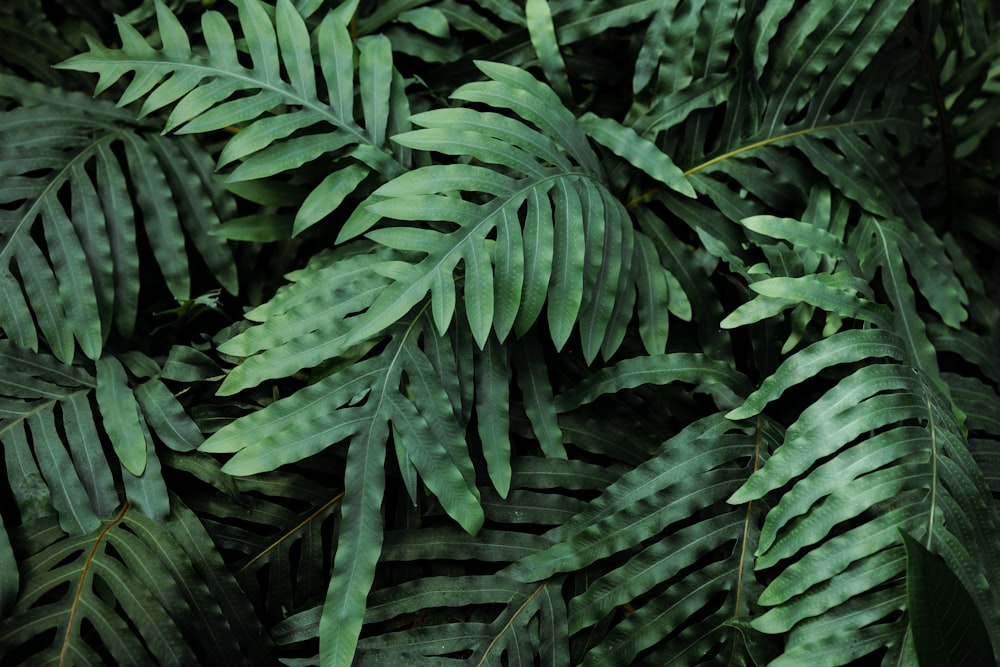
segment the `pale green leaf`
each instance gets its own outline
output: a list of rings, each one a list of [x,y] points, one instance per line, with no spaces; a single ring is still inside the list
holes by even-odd
[[[579,196],[572,182],[560,179],[550,193],[553,203],[554,221],[552,271],[549,292],[553,297],[548,299],[547,319],[553,342],[558,350],[564,346],[570,335],[578,316],[583,294],[585,255],[585,245],[578,241],[584,237],[583,215]]]
[[[349,448],[345,480],[345,497],[341,511],[342,519],[332,573],[327,591],[319,626],[321,663],[330,667],[349,667],[353,662],[355,651],[362,626],[367,597],[371,588],[382,545],[382,520],[380,512],[385,485],[384,474],[385,444],[389,433],[386,423],[375,419],[366,431],[355,436]]]
[[[292,234],[297,235],[339,208],[346,197],[362,182],[370,171],[364,167],[356,164],[352,164],[331,173],[322,180],[309,194],[296,214],[293,225]]]
[[[197,449],[203,440],[200,431],[168,388],[162,382],[153,378],[136,387],[135,395],[146,421],[163,443],[176,451],[191,451]]]
[[[283,62],[291,84],[306,100],[316,100],[316,87],[313,61],[308,50],[301,47],[310,42],[309,33],[303,18],[292,4],[291,0],[278,0],[276,7],[276,22],[277,38]]]
[[[852,363],[863,359],[888,358],[903,360],[906,356],[899,337],[890,332],[874,329],[843,332],[812,344],[784,361],[779,368],[765,379],[760,388],[753,392],[741,406],[726,415],[731,419],[743,419],[755,416],[770,402],[778,398],[788,389],[815,376],[825,369],[837,364]]]
[[[329,13],[322,21],[318,30],[319,52],[319,64],[322,70],[332,108],[337,117],[346,122],[353,117],[354,83],[353,46],[346,26],[335,18],[334,13]]]

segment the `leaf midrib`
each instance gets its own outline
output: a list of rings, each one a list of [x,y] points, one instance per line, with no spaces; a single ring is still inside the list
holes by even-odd
[[[318,99],[311,99],[299,94],[291,84],[281,79],[281,86],[238,72],[206,65],[168,60],[138,59],[132,58],[115,60],[116,65],[128,66],[130,71],[137,71],[141,68],[158,67],[167,69],[170,74],[180,71],[206,72],[194,88],[199,88],[205,78],[227,78],[248,84],[241,89],[253,88],[263,91],[276,93],[291,103],[313,112],[336,127],[348,132],[357,139],[357,144],[368,144],[388,155],[395,161],[390,152],[385,146],[375,145],[352,119],[348,121],[341,119],[334,114],[332,107]],[[252,73],[256,70],[243,68],[243,72]],[[99,64],[105,61],[95,59]],[[156,88],[163,84],[158,82]]]
[[[109,143],[122,134],[119,129],[106,134],[84,146],[65,163],[49,180],[37,195],[34,201],[15,226],[0,251],[0,267],[7,267],[16,241],[26,228],[30,228],[32,222],[37,219],[44,201],[60,187],[69,180],[68,176],[76,165],[86,162],[91,156],[96,154],[97,150],[102,144]]]

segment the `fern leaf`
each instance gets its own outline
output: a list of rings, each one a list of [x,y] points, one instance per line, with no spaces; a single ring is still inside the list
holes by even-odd
[[[983,621],[959,579],[954,575],[941,558],[928,550],[904,532],[903,537],[907,560],[907,595],[910,627],[913,633],[917,654],[922,662],[962,661],[987,665],[996,663]],[[961,636],[956,636],[956,628],[960,628]],[[931,582],[948,585],[929,585]]]
[[[375,567],[381,549],[383,528],[380,511],[384,489],[384,460],[385,444],[389,431],[387,423],[373,420],[371,428],[355,440],[348,452],[348,460],[345,472],[345,500],[342,506],[342,520],[333,569],[319,626],[321,663],[329,665],[346,667],[352,663],[361,629],[366,599],[374,579]]]
[[[26,642],[47,640],[48,648],[41,654],[53,660],[94,659],[100,654],[109,655],[123,664],[133,664],[138,659],[166,662],[199,661],[199,655],[218,654],[205,640],[188,641],[183,636],[209,630],[199,625],[208,620],[226,622],[217,602],[209,596],[188,555],[164,527],[127,508],[101,529],[87,535],[57,539],[34,554],[24,572],[24,587],[13,614],[0,625],[0,643],[6,655],[15,655]],[[115,605],[107,603],[106,596],[114,596]]]
[[[5,618],[10,615],[18,595],[20,587],[20,578],[15,557],[7,529],[0,520],[0,565],[3,569],[0,575],[0,614]]]
[[[843,332],[817,342],[790,357],[773,373],[766,378],[759,389],[749,396],[743,405],[727,414],[730,419],[743,419],[755,416],[770,402],[782,395],[786,390],[816,375],[823,370],[837,364],[850,363],[864,359],[888,357],[900,360],[905,359],[905,351],[902,346],[902,341],[893,333],[873,329]]]
[[[611,367],[602,369],[576,387],[561,394],[556,400],[556,406],[559,411],[567,411],[593,401],[601,395],[646,385],[658,385],[678,381],[696,384],[704,391],[713,395],[720,404],[726,405],[738,400],[739,396],[749,388],[745,378],[721,362],[714,361],[697,354],[673,353],[664,355],[640,357],[621,361]]]
[[[612,120],[589,114],[580,118],[581,127],[593,139],[626,160],[634,166],[673,190],[692,198],[696,196],[695,191],[680,168],[677,167],[668,155],[662,152],[652,143],[638,135],[635,131]]]
[[[135,75],[120,99],[120,105],[145,97],[141,112],[146,115],[174,103],[166,129],[184,133],[205,132],[245,122],[245,127],[228,142],[219,158],[219,167],[239,159],[245,162],[229,176],[234,180],[254,178],[299,166],[342,147],[355,146],[357,160],[343,166],[354,170],[355,186],[363,177],[356,170],[378,168],[390,177],[403,170],[384,145],[388,126],[405,124],[405,119],[392,118],[405,108],[394,100],[401,91],[392,84],[394,77],[388,39],[372,38],[360,41],[358,88],[360,93],[364,127],[354,121],[354,47],[341,17],[330,11],[312,36],[299,10],[288,0],[279,0],[272,18],[259,0],[240,0],[237,17],[250,57],[250,68],[239,63],[234,32],[222,14],[210,10],[201,17],[208,55],[194,49],[175,16],[162,2],[156,2],[159,30],[171,36],[161,49],[155,49],[133,28],[120,19],[118,25],[123,47],[111,50],[91,41],[90,52],[72,57],[59,67],[99,73],[98,91],[104,90],[131,71]],[[314,192],[294,231],[300,232],[336,205],[317,210],[317,200],[331,185],[327,183]],[[311,45],[315,42],[328,100],[320,99]],[[298,111],[277,116],[266,114],[280,104],[293,105]]]
[[[99,519],[91,509],[84,486],[76,475],[62,473],[71,466],[71,460],[56,430],[54,416],[50,408],[27,416],[27,425],[30,431],[39,468],[51,492],[52,505],[59,514],[61,527],[68,533],[76,535],[89,533],[100,525]]]
[[[644,601],[633,614],[615,625],[602,642],[590,650],[583,664],[630,664],[639,651],[654,646],[669,634],[680,632],[679,638],[660,651],[662,660],[694,660],[711,647],[732,640],[731,631],[720,625],[724,617],[741,614],[730,607],[739,599],[738,591],[748,582],[731,580],[741,558],[740,549],[718,549],[745,531],[746,512],[720,508],[719,501],[746,476],[746,470],[723,463],[746,457],[748,438],[743,434],[727,433],[730,427],[720,415],[699,420],[663,445],[660,454],[620,477],[581,512],[548,534],[556,543],[548,549],[522,559],[508,567],[503,573],[522,581],[536,581],[562,571],[578,570],[598,560],[643,544],[644,548],[626,556],[622,565],[607,572],[572,599],[569,610],[570,632],[594,626],[620,606],[642,597]],[[696,512],[706,512],[695,526],[685,527],[677,521]],[[730,594],[720,610],[710,598],[722,588]],[[669,503],[654,502],[653,498],[670,498]],[[687,451],[698,451],[698,456],[686,458]]]
[[[559,49],[552,18],[551,10],[546,0],[529,0],[525,6],[525,21],[533,45],[545,75],[553,89],[565,103],[572,103],[572,94],[565,69],[565,64]]]
[[[511,445],[509,435],[509,367],[506,350],[495,339],[490,339],[484,347],[476,368],[476,413],[478,428],[489,475],[497,491],[503,498],[509,493],[511,474]]]
[[[122,501],[111,462],[119,459],[125,498],[137,509],[155,519],[165,521],[170,511],[168,496],[154,444],[158,440],[181,449],[191,449],[202,441],[200,432],[165,385],[154,377],[135,389],[121,361],[108,355],[98,361],[96,377],[75,366],[66,366],[53,357],[24,350],[6,341],[0,347],[0,361],[22,371],[10,372],[0,386],[0,438],[12,451],[7,461],[8,471],[26,483],[14,486],[14,495],[26,521],[56,511],[63,530],[73,536],[94,531],[100,518],[108,516]],[[154,376],[161,368],[152,360],[147,361]]]
[[[449,653],[468,652],[487,662],[497,656],[543,659],[546,664],[565,664],[569,657],[565,606],[557,579],[541,583],[520,583],[498,575],[483,576],[467,575],[456,577],[422,577],[371,591],[364,619],[367,628],[388,627],[386,632],[370,633],[358,642],[357,664],[378,664],[392,656],[404,656],[409,662],[433,664]],[[545,539],[517,531],[518,526],[533,522],[536,515],[549,525],[568,508],[582,504],[570,495],[534,492],[530,489],[551,489],[552,482],[565,489],[592,490],[601,487],[614,477],[606,468],[578,462],[519,457],[512,462],[511,497],[515,504],[501,502],[496,493],[484,490],[484,505],[493,520],[512,524],[504,530],[484,530],[473,536],[454,528],[422,527],[418,530],[387,530],[381,558],[384,564],[452,561],[457,564],[474,559],[489,568],[491,563],[503,564],[539,550]],[[321,610],[312,607],[286,619],[275,628],[275,637],[281,645],[294,644],[318,636]],[[496,610],[484,618],[471,615],[483,604],[496,605]]]
[[[249,313],[250,318],[262,323],[221,344],[220,349],[224,353],[249,358],[230,372],[219,391],[223,395],[231,394],[269,379],[291,374],[303,369],[316,366],[349,350],[350,324],[344,321],[347,315],[362,310],[373,302],[388,281],[374,270],[388,258],[387,254],[359,254],[350,258],[335,262],[317,260],[272,300]],[[325,287],[331,284],[339,286],[332,291]]]
[[[197,448],[203,440],[200,430],[171,392],[168,387],[155,377],[136,387],[134,394],[145,420],[162,442],[175,451],[191,451]]]
[[[960,320],[965,318],[965,313],[959,304],[966,299],[960,285],[956,287],[943,269],[933,274],[946,279],[931,278],[922,262],[933,259],[931,254],[913,251],[923,245],[916,235],[889,222],[870,219],[870,226],[863,225],[858,231],[859,244],[864,244],[859,251],[863,269],[869,272],[881,265],[884,285],[896,311],[896,329],[906,342],[911,357],[927,374],[939,382],[938,367],[932,345],[927,337],[925,325],[916,310],[914,291],[906,278],[907,273],[903,263],[905,257],[922,288],[921,293],[943,310],[945,301],[954,315],[948,317],[945,310],[946,322],[957,327]],[[931,266],[941,266],[940,262],[932,261]],[[959,308],[958,312],[953,311],[955,306]]]
[[[141,475],[146,465],[146,440],[140,425],[139,407],[127,384],[126,372],[115,358],[102,358],[97,364],[97,399],[101,409],[104,425],[112,439],[117,455],[127,470],[137,476]]]
[[[28,87],[8,77],[0,81],[0,88],[24,100],[25,106],[6,112],[0,130],[11,156],[36,152],[44,146],[45,162],[15,160],[7,165],[26,176],[11,174],[18,187],[5,189],[3,198],[12,207],[6,211],[0,261],[6,267],[15,263],[24,285],[6,299],[8,317],[0,324],[21,345],[37,350],[38,331],[60,360],[73,360],[74,336],[87,358],[98,358],[113,325],[125,335],[131,334],[137,311],[139,259],[136,250],[136,214],[128,188],[133,187],[144,227],[169,288],[177,298],[188,298],[189,281],[185,232],[207,264],[229,290],[237,288],[230,253],[224,241],[209,236],[205,231],[234,205],[204,170],[204,153],[187,142],[176,143],[147,137],[120,123],[118,113],[108,105],[74,94]],[[83,111],[66,120],[64,108],[73,105]],[[45,238],[44,253],[35,239]],[[43,234],[31,237],[36,224]],[[24,125],[31,118],[30,132]]]
[[[536,338],[530,336],[523,339],[519,345],[514,348],[511,360],[524,402],[524,408],[540,447],[545,456],[567,460],[567,455],[563,442],[563,434],[558,421],[555,399],[541,348]]]
[[[208,452],[238,452],[223,469],[236,475],[268,470],[308,456],[349,437],[347,480],[338,550],[320,629],[323,661],[349,663],[354,653],[366,597],[371,587],[382,535],[380,508],[384,486],[384,454],[390,421],[398,434],[407,459],[399,465],[412,463],[446,509],[467,531],[477,532],[484,518],[477,493],[470,489],[471,471],[465,469],[464,445],[449,402],[431,404],[425,400],[418,402],[419,414],[412,401],[402,393],[400,383],[404,374],[416,388],[436,385],[436,375],[426,372],[430,363],[416,345],[425,325],[419,322],[396,326],[389,347],[379,355],[352,365],[264,409],[226,426],[208,439],[199,449]],[[432,434],[451,435],[448,445],[440,445]],[[314,416],[307,422],[302,418],[306,413]]]
[[[568,340],[574,323],[580,322],[585,353],[590,360],[604,347],[605,357],[614,352],[620,342],[638,277],[618,269],[631,261],[634,245],[630,221],[621,206],[603,187],[599,165],[576,121],[561,105],[557,114],[542,112],[538,105],[558,103],[552,91],[518,70],[493,63],[479,64],[491,81],[464,85],[453,97],[510,108],[539,129],[500,114],[462,109],[435,110],[411,117],[423,129],[398,135],[393,140],[407,147],[459,155],[472,155],[481,162],[497,165],[496,171],[470,165],[434,165],[418,169],[378,188],[366,209],[379,216],[409,222],[449,221],[458,227],[450,232],[404,227],[383,228],[368,232],[370,239],[398,250],[422,252],[426,255],[382,293],[359,322],[352,341],[360,342],[401,318],[430,293],[437,329],[444,332],[452,319],[454,273],[461,261],[464,268],[466,316],[481,347],[491,327],[502,341],[511,328],[522,336],[541,314],[548,296],[547,317],[552,338],[559,349]],[[369,217],[345,225],[340,240],[368,231],[378,219]],[[491,193],[493,199],[481,204],[446,194],[456,191]],[[489,261],[484,248],[493,234],[497,238]],[[605,237],[602,245],[580,241]],[[615,317],[615,305],[623,312]]]
[[[759,540],[757,568],[771,568],[809,544],[815,547],[781,572],[761,595],[760,603],[775,607],[753,623],[764,632],[785,632],[812,616],[829,612],[855,595],[898,580],[904,564],[896,526],[903,525],[924,535],[928,543],[937,543],[947,559],[956,563],[967,558],[965,549],[990,549],[956,540],[953,531],[964,536],[967,530],[957,514],[982,512],[973,487],[985,492],[985,483],[964,480],[982,475],[971,461],[953,418],[940,396],[911,369],[893,364],[867,365],[844,379],[804,411],[786,432],[784,442],[761,469],[729,501],[744,502],[792,480],[798,480],[768,514]],[[964,584],[979,595],[980,612],[988,617],[994,604],[981,581],[996,578],[993,572],[963,570]],[[871,508],[885,508],[881,514],[831,538],[830,532]],[[937,506],[952,507],[943,526],[936,518]],[[987,513],[980,521],[997,525],[998,518]],[[813,466],[816,459],[836,454],[821,466]],[[904,426],[913,420],[921,420],[926,426]],[[833,338],[822,342],[833,349]],[[951,477],[952,469],[963,481]],[[895,588],[885,588],[888,597]],[[853,444],[859,436],[863,445]],[[808,455],[802,447],[808,441]]]

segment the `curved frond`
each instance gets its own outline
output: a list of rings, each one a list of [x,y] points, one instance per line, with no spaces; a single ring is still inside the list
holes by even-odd
[[[125,497],[136,509],[157,520],[165,520],[169,513],[169,501],[154,443],[158,441],[177,451],[190,451],[200,444],[204,437],[176,398],[158,377],[149,377],[142,382],[130,378],[121,362],[112,356],[99,359],[96,376],[77,366],[64,365],[53,357],[25,350],[5,340],[0,342],[0,360],[6,371],[0,383],[0,438],[8,454],[6,461],[14,497],[25,521],[57,514],[62,530],[73,536],[92,533]],[[150,360],[151,367],[158,375],[159,367]]]
[[[77,344],[89,359],[98,359],[113,329],[129,337],[134,329],[137,314],[140,265],[137,234],[144,233],[165,283],[176,300],[190,299],[189,242],[225,289],[235,293],[237,286],[231,252],[225,242],[211,235],[208,230],[235,210],[234,202],[214,181],[203,150],[188,140],[168,141],[123,123],[122,114],[106,103],[3,76],[0,80],[1,91],[23,102],[19,108],[4,112],[0,127],[3,149],[4,186],[0,189],[0,199],[5,205],[0,216],[0,274],[6,282],[4,303],[0,307],[0,326],[19,345],[37,351],[42,340],[57,358],[70,364]]]
[[[205,660],[228,660],[234,652],[243,655],[249,664],[264,664],[266,657],[262,641],[231,631],[241,623],[252,623],[249,604],[231,605],[232,594],[241,595],[232,583],[222,585],[230,600],[220,601],[220,577],[229,577],[217,564],[205,562],[196,549],[204,550],[209,540],[195,518],[182,512],[166,527],[125,506],[112,520],[99,522],[92,533],[68,537],[57,535],[38,546],[23,563],[23,587],[12,615],[0,623],[0,650],[13,661],[25,656],[24,645],[45,641],[46,650],[32,654],[32,660],[50,660],[55,663],[101,662],[104,654],[124,665],[154,660],[163,664],[198,664]],[[39,530],[38,521],[25,525]]]
[[[378,217],[356,218],[341,231],[341,240],[366,232],[373,241],[400,251],[425,253],[382,293],[358,324],[352,340],[362,341],[399,319],[429,295],[438,331],[445,331],[454,317],[456,270],[464,269],[466,316],[477,344],[483,347],[491,329],[502,343],[511,330],[521,337],[544,312],[557,350],[565,345],[576,325],[588,361],[601,352],[608,358],[617,349],[639,285],[643,325],[648,328],[656,315],[652,299],[662,306],[667,297],[665,270],[649,251],[647,241],[639,241],[625,208],[608,190],[602,170],[580,127],[552,90],[522,71],[500,63],[478,63],[489,81],[467,84],[454,92],[453,98],[511,110],[524,121],[472,108],[441,109],[414,115],[411,120],[422,129],[395,136],[394,141],[409,148],[472,158],[475,163],[427,166],[412,171],[376,189],[366,209],[377,216],[410,224],[369,230]],[[651,147],[637,159],[657,174],[668,168],[655,160],[670,160]],[[666,178],[677,187],[688,187],[675,166]],[[441,231],[411,223],[448,222],[451,228]],[[647,338],[652,349],[658,349],[661,338],[651,333]]]
[[[156,2],[157,25],[164,44],[157,50],[133,27],[119,17],[117,24],[123,47],[112,50],[90,40],[90,51],[65,60],[59,67],[99,74],[98,93],[132,73],[118,104],[144,99],[140,113],[145,116],[173,104],[165,128],[180,133],[202,133],[234,126],[240,130],[225,146],[219,158],[220,167],[240,160],[227,181],[238,182],[289,171],[332,153],[341,166],[341,177],[324,179],[301,206],[293,228],[298,233],[327,216],[373,170],[388,178],[403,171],[401,151],[386,144],[387,129],[404,127],[409,110],[396,85],[389,40],[382,34],[354,42],[345,23],[352,18],[330,10],[312,32],[291,0],[278,0],[272,16],[260,0],[239,0],[238,22],[249,57],[249,67],[241,61],[236,37],[226,18],[216,10],[203,13],[201,25],[206,47],[193,46],[178,18],[161,2]],[[360,122],[356,118],[356,97],[360,97]],[[281,106],[287,113],[274,113]]]
[[[602,641],[590,650],[582,664],[630,665],[639,653],[660,643],[666,636],[676,636],[655,653],[660,664],[691,664],[727,645],[724,654],[747,652],[744,637],[730,624],[733,619],[749,619],[752,603],[760,587],[752,575],[752,552],[757,539],[756,508],[727,506],[724,499],[747,479],[760,453],[760,433],[755,453],[754,435],[738,429],[718,414],[698,421],[662,445],[659,455],[621,476],[583,510],[546,535],[554,545],[509,566],[503,573],[522,581],[540,581],[560,572],[572,572],[619,555],[600,577],[574,596],[569,605],[569,627],[572,634],[611,620],[612,626]],[[620,618],[615,611],[625,606],[630,613]]]

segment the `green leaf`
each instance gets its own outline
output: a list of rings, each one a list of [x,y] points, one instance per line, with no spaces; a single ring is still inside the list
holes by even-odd
[[[384,143],[389,111],[387,104],[392,76],[392,63],[391,44],[387,37],[379,36],[365,40],[360,46],[359,69],[359,85],[366,130],[373,146],[380,146]]]
[[[603,395],[637,387],[648,384],[661,385],[677,381],[695,384],[724,404],[730,403],[748,389],[746,378],[722,362],[711,360],[700,354],[674,353],[661,355],[637,357],[620,361],[612,367],[602,369],[576,387],[559,395],[556,400],[557,411],[564,412],[591,402]]]
[[[0,519],[0,569],[0,607],[0,616],[7,617],[13,609],[20,587],[20,577],[17,564],[8,533]]]
[[[59,514],[61,529],[72,535],[82,535],[96,530],[100,524],[100,520],[91,508],[86,490],[77,475],[67,473],[72,464],[65,447],[57,432],[53,412],[51,408],[30,415],[27,420],[39,468],[51,492],[51,503]]]
[[[684,173],[667,154],[663,153],[651,142],[641,137],[633,130],[611,119],[602,118],[588,112],[580,118],[580,125],[592,139],[626,160],[635,167],[677,192],[693,198],[697,195]]]
[[[566,73],[566,68],[557,41],[550,8],[546,0],[528,0],[525,6],[525,20],[531,40],[545,74],[553,89],[566,104],[572,103],[572,94]]]
[[[842,332],[813,344],[788,358],[777,370],[766,378],[759,389],[753,392],[742,406],[727,413],[729,419],[744,419],[755,416],[770,402],[778,398],[788,389],[816,375],[823,370],[837,364],[848,363],[864,359],[886,357],[902,360],[906,357],[900,339],[893,333],[874,329]]]
[[[578,316],[583,297],[585,246],[578,241],[584,234],[581,205],[577,190],[569,188],[565,181],[559,180],[551,192],[555,216],[553,238],[552,271],[549,289],[552,294],[558,294],[559,298],[550,299],[548,303],[547,319],[553,342],[558,350],[564,346],[570,335]]]
[[[198,428],[186,413],[181,405],[167,387],[159,380],[151,379],[138,386],[135,392],[135,396],[146,420],[156,434],[167,446],[176,451],[192,451],[200,445],[203,439]]]
[[[54,660],[76,658],[101,661],[101,653],[122,664],[133,664],[137,660],[173,664],[198,662],[197,652],[218,655],[209,645],[217,634],[202,622],[227,623],[188,554],[178,547],[168,529],[125,507],[99,531],[76,537],[59,537],[40,547],[25,563],[23,593],[12,615],[0,623],[0,649],[7,655],[20,655],[34,643],[47,651],[38,653]],[[250,653],[247,659],[260,664]],[[115,604],[105,601],[111,595]],[[230,625],[239,619],[229,618]]]
[[[337,209],[348,195],[362,182],[369,172],[365,167],[353,164],[328,175],[316,188],[312,190],[299,209],[295,217],[292,229],[292,235],[297,235]]]
[[[139,406],[129,384],[124,370],[119,362],[113,357],[103,357],[97,361],[97,387],[96,394],[104,426],[111,440],[112,445],[122,464],[131,474],[138,476],[142,474],[146,466],[146,440],[140,420]]]
[[[986,628],[973,600],[960,581],[940,556],[930,551],[905,532],[901,531],[906,554],[907,607],[909,624],[920,665],[997,665]]]
[[[556,406],[547,366],[539,343],[535,337],[527,336],[513,349],[512,362],[515,369],[516,379],[524,401],[524,408],[543,453],[548,457],[563,459],[568,458],[563,441],[563,434],[559,425]]]
[[[385,424],[374,423],[371,429],[354,440],[348,451],[348,460],[345,472],[345,499],[342,506],[342,521],[331,579],[328,588],[319,627],[321,663],[333,667],[351,665],[361,628],[367,597],[373,582],[382,542],[382,521],[380,511],[384,489],[384,471],[385,443],[389,431]]]
[[[477,360],[476,371],[476,414],[479,434],[481,439],[489,475],[494,487],[502,497],[506,497],[510,489],[511,471],[511,445],[509,435],[509,385],[507,351],[495,339],[489,338]]]

